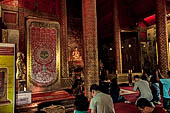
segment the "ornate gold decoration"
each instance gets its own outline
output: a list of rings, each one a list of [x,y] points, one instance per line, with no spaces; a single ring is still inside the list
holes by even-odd
[[[48,113],[65,113],[65,107],[60,105],[51,105],[51,106],[43,108],[41,111],[44,111]]]
[[[157,39],[158,55],[158,66],[161,71],[162,74],[166,76],[168,71],[169,59],[168,44],[168,40],[167,25],[166,8],[166,4],[165,0],[157,0],[156,3],[156,13],[157,11],[156,18],[156,35]]]
[[[4,29],[2,29],[2,41],[3,43],[7,43],[8,41],[8,31]]]

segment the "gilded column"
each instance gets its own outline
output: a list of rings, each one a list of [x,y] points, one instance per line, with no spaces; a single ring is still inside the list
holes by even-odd
[[[98,70],[98,51],[97,34],[97,24],[96,7],[96,0],[82,0],[82,9],[83,31],[83,36],[84,56],[85,66],[84,70],[85,74],[85,83],[86,87],[85,88],[86,94],[89,98],[90,96],[90,88],[91,84],[98,83],[99,79]]]
[[[167,26],[166,8],[166,1],[164,0],[156,0],[156,36],[157,40],[158,56],[158,66],[161,71],[163,75],[167,75],[169,60],[168,45],[168,41]]]
[[[61,28],[59,29],[61,30],[60,34],[61,32],[60,37],[61,35],[60,40],[60,44],[61,60],[61,77],[63,78],[67,78],[69,74],[68,73],[68,59],[67,44],[67,13],[66,0],[60,0],[60,16],[61,14],[60,19],[60,24]]]
[[[115,61],[116,67],[115,67],[118,73],[122,73],[122,63],[121,48],[121,44],[120,29],[119,21],[118,8],[118,0],[113,0],[113,24],[114,22],[113,27],[114,38],[114,42],[113,46],[114,45]]]

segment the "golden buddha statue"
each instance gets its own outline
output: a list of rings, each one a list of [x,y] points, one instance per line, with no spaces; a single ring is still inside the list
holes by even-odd
[[[26,71],[26,67],[24,61],[24,54],[20,52],[18,52],[17,55],[16,67],[17,67],[16,75],[16,79],[26,80],[25,79]]]
[[[79,53],[77,46],[72,53],[72,55],[73,61],[77,61],[82,60],[82,57],[80,55],[80,51]]]

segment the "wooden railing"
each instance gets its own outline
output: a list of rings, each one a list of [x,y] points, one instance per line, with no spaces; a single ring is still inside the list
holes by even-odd
[[[130,73],[119,73],[121,74],[117,74],[117,78],[118,84],[122,84],[125,83],[129,84],[129,80],[131,79],[133,84],[134,82],[134,76],[137,75],[142,76],[142,73],[131,73],[131,76]]]

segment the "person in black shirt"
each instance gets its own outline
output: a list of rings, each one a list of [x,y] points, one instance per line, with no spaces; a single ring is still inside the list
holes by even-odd
[[[142,80],[146,80],[146,81],[150,82],[150,79],[147,73],[145,71],[141,77]]]
[[[123,96],[120,95],[120,88],[117,83],[117,78],[113,78],[111,82],[110,89],[110,94],[114,103],[119,102],[130,103],[130,102],[126,100]]]
[[[82,79],[80,75],[76,75],[76,78],[73,85],[72,86],[72,91],[74,96],[79,95],[85,94],[83,93],[84,91],[84,81]]]

